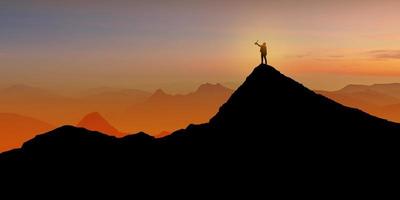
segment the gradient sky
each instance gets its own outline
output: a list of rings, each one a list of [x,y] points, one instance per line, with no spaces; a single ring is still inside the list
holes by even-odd
[[[111,0],[1,0],[0,5],[0,87],[15,84],[24,84],[61,90],[80,89],[102,86],[148,89],[162,88],[174,92],[182,92],[190,90],[202,82],[240,83],[259,62],[258,48],[253,44],[255,40],[266,41],[269,49],[269,62],[278,69],[314,89],[337,89],[349,83],[377,83],[400,82],[400,1],[394,0],[373,1],[369,0],[341,0],[323,1],[317,0],[243,1],[207,1],[189,1],[163,0],[155,1]]]

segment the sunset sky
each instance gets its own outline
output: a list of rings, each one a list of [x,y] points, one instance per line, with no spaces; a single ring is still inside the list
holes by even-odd
[[[374,83],[400,82],[400,0],[341,0],[323,1],[319,0],[243,1],[208,1],[158,0],[160,1],[105,0],[4,0],[0,2],[0,88],[15,84],[23,84],[65,91],[103,86],[144,89],[151,90],[162,88],[171,92],[187,92],[204,82],[235,84],[239,84],[260,61],[258,49],[253,43],[257,40],[266,41],[269,51],[269,63],[293,78],[314,89],[334,90],[351,83],[369,84]]]

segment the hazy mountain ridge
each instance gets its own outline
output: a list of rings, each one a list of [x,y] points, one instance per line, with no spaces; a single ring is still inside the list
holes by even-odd
[[[19,115],[10,113],[0,113],[0,133],[1,137],[0,146],[0,152],[1,152],[15,148],[22,144],[23,142],[32,138],[37,134],[47,132],[55,128],[56,127],[43,121],[29,117]]]
[[[149,99],[142,103],[134,105],[127,109],[116,126],[119,127],[126,127],[133,124],[137,124],[136,127],[146,127],[146,130],[133,130],[136,131],[143,131],[153,133],[159,133],[163,131],[168,131],[170,132],[186,126],[192,123],[204,123],[217,112],[219,105],[226,101],[232,93],[233,91],[219,84],[201,84],[196,91],[187,94],[171,95],[166,93],[160,89],[155,92]]]
[[[390,83],[388,84],[359,85],[349,85],[337,91],[317,91],[321,94],[337,101],[345,105],[361,109],[371,114],[394,121],[400,122],[400,83]]]

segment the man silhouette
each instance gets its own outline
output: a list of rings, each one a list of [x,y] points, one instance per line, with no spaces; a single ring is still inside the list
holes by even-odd
[[[265,41],[261,46],[258,42],[258,39],[256,43],[255,41],[255,45],[259,46],[260,47],[261,59],[261,64],[264,64],[264,60],[265,60],[265,64],[267,64],[267,57],[266,59],[267,53],[267,49]]]

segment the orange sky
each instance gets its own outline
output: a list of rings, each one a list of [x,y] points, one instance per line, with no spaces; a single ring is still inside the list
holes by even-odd
[[[310,87],[316,89],[336,89],[351,83],[375,83],[400,82],[400,26],[398,26],[400,1],[392,0],[375,1],[365,0],[355,0],[319,1],[315,0],[281,1],[149,1],[138,2],[119,0],[114,1],[92,0],[53,1],[45,0],[26,1],[16,0],[0,3],[2,10],[0,14],[0,86],[7,86],[13,84],[24,84],[66,91],[101,86],[109,86],[153,90],[157,88],[163,88],[171,92],[187,92],[204,82],[239,83],[259,61],[258,48],[252,44],[255,40],[266,41],[269,48],[269,60],[272,65]]]

